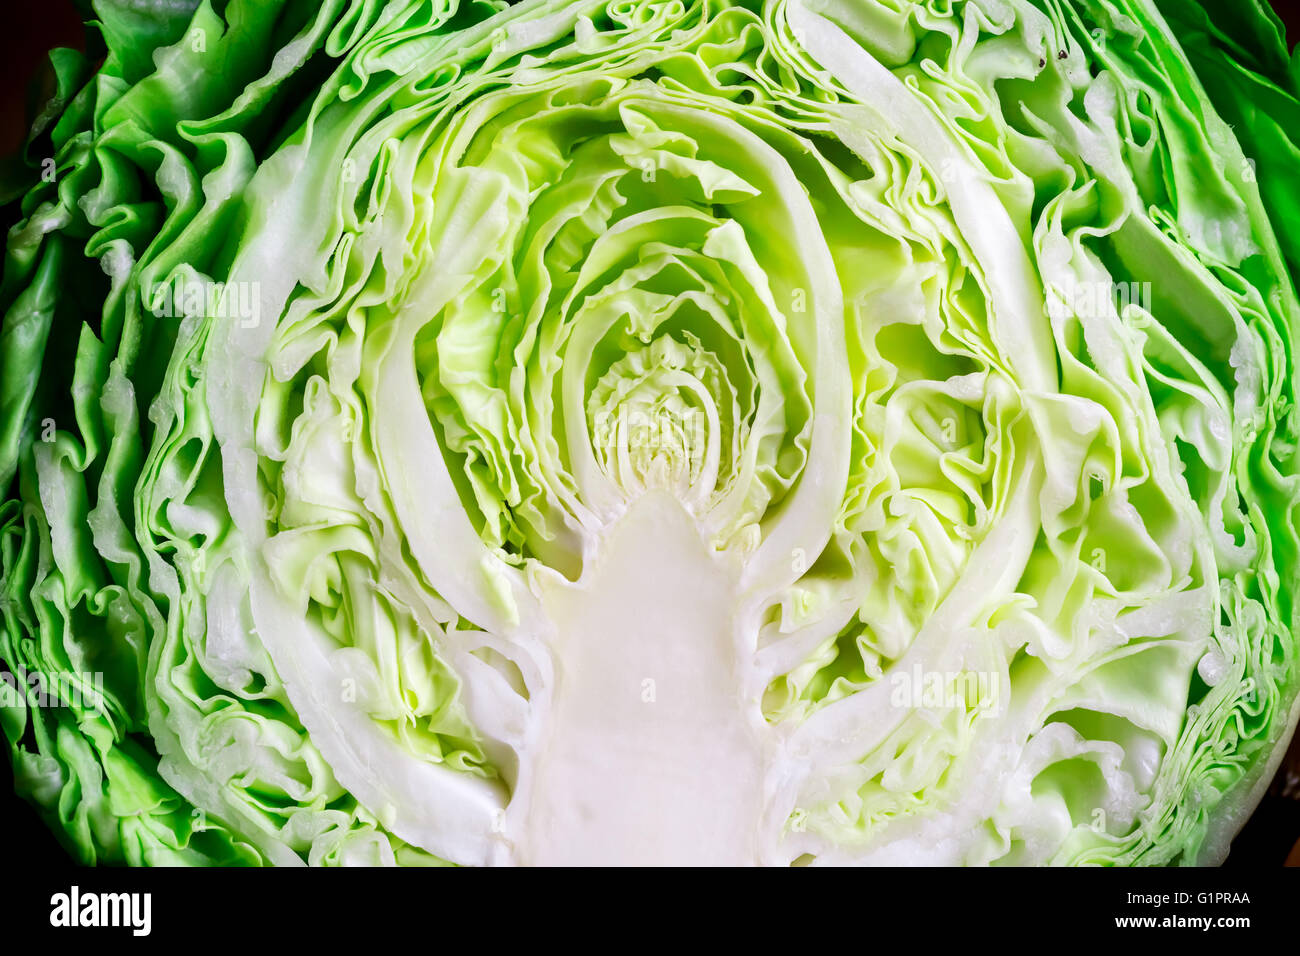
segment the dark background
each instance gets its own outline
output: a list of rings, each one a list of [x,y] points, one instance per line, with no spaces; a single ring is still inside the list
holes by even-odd
[[[44,0],[38,3],[21,2],[7,5],[4,31],[0,45],[0,156],[12,155],[22,144],[27,130],[28,103],[33,89],[31,78],[38,73],[48,49],[61,45],[83,49],[81,19],[71,0]],[[1239,836],[1225,865],[1231,868],[1290,865],[1300,866],[1300,737],[1296,738],[1268,793]],[[43,864],[64,866],[68,856],[30,806],[15,796],[7,746],[0,747],[0,813],[0,857],[18,864],[9,871],[16,876],[19,867],[28,869]],[[1274,6],[1287,26],[1287,35],[1293,49],[1300,35],[1300,3],[1295,0],[1273,0]]]

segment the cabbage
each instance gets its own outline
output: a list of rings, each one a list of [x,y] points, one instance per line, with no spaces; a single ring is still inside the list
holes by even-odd
[[[0,290],[0,593],[3,723],[18,784],[78,861],[141,864],[1201,864],[1221,861],[1296,726],[1300,490],[1295,350],[1300,266],[1300,73],[1266,4],[1239,0],[1228,15],[1201,0],[531,0],[522,3],[101,0],[89,55],[54,52],[54,91],[3,191],[16,204]]]

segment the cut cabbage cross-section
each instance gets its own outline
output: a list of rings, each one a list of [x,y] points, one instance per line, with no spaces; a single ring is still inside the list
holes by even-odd
[[[1165,864],[1221,861],[1296,726],[1298,551],[1295,210],[1280,184],[1300,174],[1300,99],[1277,21],[1258,0],[1240,0],[1241,28],[1215,27],[1198,2],[1057,0],[600,0],[167,4],[145,31],[133,3],[97,5],[107,56],[96,72],[71,54],[54,57],[61,97],[36,125],[1,289],[0,477],[11,489],[0,515],[0,653],[17,689],[2,712],[19,783],[79,860],[155,864]]]

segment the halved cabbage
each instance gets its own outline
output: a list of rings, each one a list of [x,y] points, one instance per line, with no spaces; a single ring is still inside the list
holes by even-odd
[[[1265,4],[1240,0],[1226,23],[1188,0],[660,0],[132,2],[96,2],[104,62],[56,53],[57,96],[36,124],[0,293],[0,484],[0,657],[9,667],[1,716],[20,786],[80,860],[132,863],[762,863],[1158,864],[1219,861],[1296,725],[1297,473],[1298,71]]]

